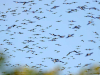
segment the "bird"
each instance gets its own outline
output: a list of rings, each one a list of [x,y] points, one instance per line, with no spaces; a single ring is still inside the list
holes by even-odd
[[[94,22],[92,21],[88,21],[88,22],[87,26],[88,25],[92,23]]]
[[[55,63],[56,62],[60,62],[65,63],[59,60],[60,59],[55,59],[51,58],[51,60]]]
[[[81,26],[79,24],[78,26],[74,26],[73,29],[80,29]]]
[[[88,40],[88,41],[96,43],[94,40]]]
[[[72,21],[68,21],[71,22],[77,22],[73,20],[70,20]]]
[[[33,57],[27,57],[25,58],[29,58],[29,59]]]
[[[79,54],[74,54],[76,55],[80,55],[84,53],[77,53]]]
[[[91,53],[87,53],[86,56],[89,56],[94,53],[92,51]]]
[[[47,11],[52,12],[54,11],[51,10],[47,10],[46,8]]]
[[[72,37],[74,34],[69,34],[66,38]]]
[[[73,4],[71,3],[62,3],[65,4]]]
[[[30,50],[27,51],[29,52],[30,51],[34,53],[36,51]]]
[[[50,9],[55,9],[60,6],[55,6]]]

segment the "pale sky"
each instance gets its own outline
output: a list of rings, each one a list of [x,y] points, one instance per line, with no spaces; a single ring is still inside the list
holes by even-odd
[[[5,44],[0,46],[4,54],[7,54],[7,58],[10,64],[9,68],[15,68],[10,66],[17,64],[24,65],[26,64],[30,66],[39,66],[36,64],[40,64],[45,65],[38,69],[48,70],[51,69],[57,65],[61,65],[59,66],[64,67],[66,68],[62,71],[61,70],[61,75],[65,75],[70,73],[67,71],[70,71],[72,73],[78,73],[79,70],[86,64],[92,63],[91,64],[91,65],[100,62],[99,56],[100,50],[98,47],[99,45],[100,47],[100,38],[99,35],[97,35],[93,32],[98,32],[96,33],[100,34],[100,19],[88,17],[83,17],[89,15],[95,17],[99,17],[100,13],[100,11],[92,9],[91,10],[87,9],[82,10],[76,7],[86,5],[87,7],[85,8],[89,8],[94,7],[98,9],[99,9],[100,5],[98,2],[94,2],[93,0],[89,1],[91,2],[86,4],[87,0],[75,0],[74,1],[78,3],[73,3],[73,1],[73,0],[64,1],[65,0],[55,0],[52,5],[51,2],[53,1],[49,0],[41,0],[43,1],[34,0],[34,2],[30,2],[23,5],[23,3],[18,3],[12,2],[15,0],[1,0],[0,3],[0,19],[4,19],[2,20],[0,20],[0,44]],[[59,59],[59,60],[64,62],[65,63],[58,62],[54,63],[51,59],[45,59],[45,60],[42,58],[47,58],[50,57],[55,59]],[[77,52],[80,51],[80,53],[84,53],[81,55],[75,55],[78,54],[74,52],[66,56],[69,52],[73,51],[76,50]],[[66,36],[64,38],[60,38],[57,36],[50,35],[49,33],[62,36]],[[72,13],[66,13],[71,10],[69,9],[77,9],[77,13],[76,11],[72,11]],[[16,25],[17,26],[13,27],[7,31],[6,29],[12,25]],[[80,29],[73,29],[73,27],[77,26],[79,25],[81,26]],[[35,21],[35,23],[29,23],[25,20],[28,20]],[[69,35],[67,34],[74,34],[73,37],[65,38]],[[28,2],[28,0],[18,0],[18,2]],[[34,16],[37,16],[44,19],[37,20],[39,19],[34,18]],[[29,44],[29,48],[33,48],[34,49],[22,48]],[[31,51],[27,53],[28,50],[32,50],[36,52],[33,55]],[[91,53],[92,52],[94,53],[89,56],[85,57],[87,53]],[[55,41],[48,41],[52,39],[53,38],[59,38]],[[23,40],[31,40],[35,42],[30,42],[28,43],[25,41]],[[91,20],[94,22],[88,25],[87,25],[89,20],[90,22]],[[55,9],[50,9],[55,6],[60,6]],[[12,45],[9,45],[5,42],[12,42]],[[97,43],[90,42],[87,40],[93,40]],[[31,29],[35,29],[34,32],[32,31],[31,32],[27,30],[31,30]],[[25,10],[29,10],[29,11],[27,12],[21,12]],[[68,22],[72,20],[77,21],[75,22]],[[77,68],[78,64],[79,64],[81,63],[80,67]],[[72,3],[72,4],[62,4],[64,3]],[[16,12],[11,12],[12,10],[16,10]],[[34,11],[35,11],[38,10],[37,12],[33,13],[31,12]],[[7,16],[3,18],[2,15],[6,15]],[[40,40],[44,40],[46,42],[41,42]],[[54,45],[56,44],[60,44],[62,46]],[[42,49],[38,48],[37,46],[41,47],[44,49]],[[89,48],[94,50],[86,50],[84,49],[89,49]],[[23,52],[17,49],[25,50]],[[21,24],[22,23],[27,23],[27,25]],[[6,51],[5,50],[4,48],[10,49]],[[54,11],[52,12],[46,11],[48,10]],[[16,13],[14,17],[12,13]],[[37,26],[36,28],[36,25],[41,25],[41,27]],[[43,28],[45,32],[41,32]],[[17,33],[21,32],[24,34],[19,34]],[[25,57],[33,57],[29,59]],[[50,5],[51,6],[43,5],[46,4]],[[88,14],[86,13],[91,13],[94,15]],[[40,35],[33,35],[35,34],[42,34]],[[3,42],[4,39],[8,39],[7,40]],[[57,53],[55,50],[59,51],[61,51]],[[21,43],[23,42],[26,42],[26,44]],[[55,21],[60,21],[61,19],[61,22],[57,22]],[[39,37],[47,37],[45,38],[41,38]],[[32,3],[37,3],[33,5]],[[27,7],[23,9],[22,7]],[[41,11],[44,13],[39,13]],[[45,16],[47,18],[42,18]],[[15,23],[16,20],[20,20],[16,22]],[[80,35],[84,35],[82,36],[80,38]],[[16,38],[14,39],[9,39],[11,38]],[[62,60],[63,57],[67,57],[63,59]],[[74,25],[69,25],[69,24],[73,24]],[[23,27],[18,27],[18,26],[22,26]],[[26,28],[27,29],[22,29],[22,28]],[[47,47],[46,49],[44,48],[43,47]],[[12,36],[9,34],[13,34]],[[31,39],[28,37],[32,37]],[[84,42],[82,41],[80,40],[84,40]],[[68,63],[65,65],[63,64]],[[95,25],[93,26],[92,24],[93,24]],[[52,14],[55,13],[57,14]],[[7,21],[2,21],[5,20]],[[13,33],[16,32],[15,34]],[[98,37],[99,37],[99,38],[95,38]],[[51,39],[46,39],[49,38]],[[32,45],[35,44],[37,45]],[[76,47],[79,46],[81,47]],[[39,53],[42,52],[44,53]],[[39,55],[34,55],[37,54]],[[92,59],[94,60],[89,60]],[[46,66],[48,67],[43,67]],[[68,68],[71,67],[70,69]],[[30,10],[29,9],[30,8],[31,8]]]

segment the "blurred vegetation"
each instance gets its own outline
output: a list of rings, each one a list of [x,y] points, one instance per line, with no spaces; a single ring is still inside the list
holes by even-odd
[[[79,73],[79,74],[76,75],[100,75],[100,66],[98,65],[94,65],[88,69],[81,69]]]
[[[1,74],[0,75],[59,75],[59,69],[61,68],[57,67],[50,71],[49,72],[45,71],[44,72],[42,71],[40,72],[34,69],[34,70],[29,68],[23,67],[16,68],[13,70],[9,70],[5,72],[4,73],[4,69],[3,64],[6,59],[4,55],[2,54],[4,53],[0,53],[0,70]],[[71,75],[100,75],[100,66],[96,65],[93,66],[88,69],[81,69],[79,73],[77,74],[68,74]],[[66,75],[67,75],[67,74],[66,73]]]

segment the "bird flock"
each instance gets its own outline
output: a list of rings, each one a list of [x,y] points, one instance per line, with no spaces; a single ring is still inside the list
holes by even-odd
[[[100,1],[98,0],[90,0],[92,1],[88,2],[85,0],[81,2],[82,1],[77,1],[75,0],[75,2],[68,0],[56,1],[58,0],[48,1],[44,0],[40,0],[34,1],[36,0],[27,1],[29,0],[23,1],[16,1],[12,0],[9,2],[8,0],[7,2],[4,0],[5,1],[0,1],[0,12],[0,48],[3,48],[1,53],[0,54],[1,55],[7,55],[6,57],[10,59],[9,61],[4,62],[4,65],[12,68],[22,66],[20,65],[26,64],[23,66],[38,69],[40,72],[44,70],[42,69],[47,69],[59,64],[63,66],[59,71],[63,72],[63,74],[61,75],[66,75],[71,74],[75,69],[75,73],[79,68],[87,67],[93,63],[97,62],[100,63],[100,58],[99,60],[100,52],[100,36],[99,38],[100,30],[100,24],[99,26],[100,20]]]

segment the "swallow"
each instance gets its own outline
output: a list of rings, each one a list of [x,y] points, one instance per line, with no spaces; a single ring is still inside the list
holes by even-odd
[[[69,52],[66,56],[67,56],[71,53],[73,52]]]
[[[79,54],[74,54],[76,55],[80,55],[84,53],[77,53]]]
[[[12,25],[12,27],[15,27],[17,25]]]
[[[37,21],[30,21],[27,23],[35,23]]]
[[[34,18],[38,19],[38,20],[42,19],[42,18],[35,16]]]
[[[95,17],[98,19],[100,19],[100,17]]]
[[[6,15],[1,15],[1,17],[6,18]]]
[[[78,67],[82,67],[80,66],[74,66],[78,68]]]
[[[90,7],[92,8],[89,8],[89,11],[91,9],[98,10],[98,11],[100,10],[94,7]]]
[[[42,35],[40,34],[32,34],[35,35]]]
[[[12,2],[19,3],[23,3],[24,6],[26,3],[30,3],[28,2],[20,2],[14,1]]]
[[[42,42],[46,42],[44,40],[40,40]]]
[[[55,9],[60,6],[55,6],[50,9]]]
[[[74,29],[80,29],[81,26],[79,25],[74,27],[72,28]]]
[[[75,46],[78,47],[82,47],[80,46]]]
[[[91,53],[87,53],[86,56],[89,56],[94,53],[92,51]]]
[[[27,37],[31,39],[33,37]]]
[[[31,11],[32,13],[36,13],[38,11]]]
[[[45,65],[39,64],[36,65],[44,66]]]
[[[73,4],[71,3],[62,3],[65,4]]]
[[[52,12],[54,11],[48,10],[46,11]]]
[[[96,32],[92,32],[95,33],[96,35],[100,35]]]
[[[62,59],[63,59],[67,57],[63,57]]]
[[[47,18],[45,16],[42,18]]]
[[[26,48],[30,48],[27,46],[23,47]]]
[[[39,37],[43,39],[43,38],[47,38],[45,37]]]
[[[57,41],[54,39],[50,40],[48,41]]]
[[[33,33],[35,29],[32,29],[30,30],[27,31],[33,31]]]
[[[9,11],[11,12],[16,12],[17,9],[13,10]]]
[[[55,22],[61,22],[62,20],[58,21]]]
[[[23,29],[27,29],[25,28],[20,28]]]
[[[60,46],[62,45],[59,44],[54,44]]]
[[[20,7],[24,9],[25,8],[27,7]]]
[[[49,33],[50,35],[57,36],[57,35]]]
[[[11,13],[13,15],[17,13]]]
[[[49,6],[51,5],[45,4],[43,4]]]
[[[16,26],[17,25],[13,25],[9,27],[5,30],[11,29],[11,28]]]
[[[26,50],[19,50],[23,52],[24,51]]]
[[[92,2],[100,2],[96,0],[94,1]]]
[[[4,39],[3,42],[8,40],[6,39]]]
[[[38,46],[35,46],[42,49],[44,49]]]
[[[34,53],[36,51],[30,50],[27,51],[29,52],[30,51]]]
[[[94,22],[92,21],[88,21],[88,22],[87,26],[88,25],[92,23]]]
[[[21,12],[27,12],[29,10],[24,10]]]
[[[5,42],[9,44],[7,45],[12,45],[12,42]]]
[[[14,38],[9,38],[12,39],[16,39]]]
[[[24,34],[21,32],[19,32],[19,34]]]
[[[26,41],[29,43],[30,42],[35,42],[31,40],[23,40]]]
[[[88,50],[94,50],[92,49],[88,48],[90,49],[85,49]]]
[[[25,58],[29,58],[29,59],[34,57],[27,57]]]
[[[77,11],[77,9],[71,9],[71,11]]]
[[[92,63],[88,64],[85,64],[84,67],[90,65]]]
[[[51,60],[55,63],[56,62],[60,62],[65,63],[59,60],[60,59],[55,59],[51,58]]]
[[[64,38],[66,36],[59,36],[60,38]]]
[[[41,11],[39,12],[37,13],[44,13]]]
[[[78,8],[82,10],[89,9],[84,6],[79,6],[76,8]]]
[[[70,21],[68,22],[77,22],[72,20]]]
[[[94,40],[88,40],[88,41],[96,43]]]
[[[25,23],[20,23],[26,25],[28,24]]]
[[[75,51],[71,51],[73,52],[80,53],[78,52],[74,50]]]
[[[0,21],[6,21],[8,20],[0,19]]]
[[[66,38],[72,37],[74,34],[69,34]]]
[[[30,3],[34,5],[35,4],[37,3]]]
[[[28,48],[31,49],[35,49],[33,48]]]
[[[95,19],[95,17],[87,15],[86,17],[90,17]]]
[[[78,3],[76,2],[71,2],[74,3]]]
[[[0,45],[4,45],[5,44],[0,44]]]
[[[40,26],[41,28],[41,25],[37,25],[34,27]]]
[[[5,30],[11,29],[11,27],[9,27]]]
[[[67,13],[72,13],[72,11],[67,11]]]

